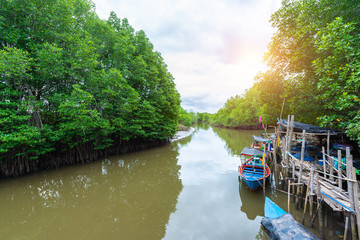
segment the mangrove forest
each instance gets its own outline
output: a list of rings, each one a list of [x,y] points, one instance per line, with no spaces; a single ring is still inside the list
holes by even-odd
[[[180,96],[175,87],[174,81],[160,53],[156,51],[143,30],[135,31],[126,18],[120,20],[113,11],[107,20],[101,20],[95,12],[94,4],[87,0],[11,0],[0,0],[0,176],[15,176],[42,169],[48,169],[74,163],[92,161],[110,154],[117,154],[157,146],[166,142],[177,130],[180,107]]]

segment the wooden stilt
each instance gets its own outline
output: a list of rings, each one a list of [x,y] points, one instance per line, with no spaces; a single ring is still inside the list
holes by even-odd
[[[313,206],[314,202],[313,204],[314,187],[314,165],[311,166],[310,175],[310,187],[309,192],[310,190],[309,196],[310,194],[309,204],[310,216],[309,223],[310,227],[312,227],[311,222],[311,220],[314,214],[313,210]]]
[[[307,131],[303,130],[302,135],[302,143],[301,152],[300,165],[299,174],[298,183],[301,183],[302,177],[303,165],[305,149],[306,137],[306,132]],[[297,186],[297,194],[295,202],[295,208],[298,209],[299,207],[300,188],[300,186]]]
[[[293,161],[292,166],[292,180],[293,178],[295,183],[295,164]],[[296,200],[294,199],[296,199],[295,186],[296,185],[292,185],[292,192],[294,195],[293,200],[294,204]],[[296,209],[296,206],[295,207]]]
[[[350,154],[350,149],[348,146],[346,149],[346,164],[347,168],[346,169],[347,173],[347,177],[348,179],[352,179],[353,161],[352,157]],[[353,185],[352,181],[347,181],[349,197],[350,201],[350,207],[353,211],[355,209],[354,196]],[[356,221],[355,216],[353,213],[350,217],[351,231],[352,235],[352,239],[356,239]]]
[[[276,126],[275,128],[275,134],[274,151],[274,159],[273,157],[274,165],[275,181],[275,188],[278,188],[278,183],[279,181],[277,171],[277,155],[279,148],[278,150],[279,146],[279,144],[278,140],[279,136]]]
[[[338,180],[338,186],[341,190],[342,188],[342,178],[341,180],[342,172],[342,163],[341,150],[338,150],[337,154],[338,156],[338,175],[340,178]]]
[[[326,162],[325,149],[326,148],[322,147],[323,159],[323,166],[324,178],[326,178]]]
[[[359,203],[358,199],[359,199],[358,187],[358,183],[356,182],[354,183],[353,184],[354,203],[354,209],[356,221],[357,231],[358,235],[358,239],[360,239],[360,216],[359,207]],[[352,179],[356,181],[356,172],[355,168],[353,166],[352,171]],[[356,233],[356,228],[355,231]]]
[[[319,212],[318,210],[319,221],[320,235],[320,239],[325,239],[324,234],[324,225],[322,209],[321,194],[321,186],[319,182],[317,184],[317,201]]]
[[[290,189],[291,183],[290,185],[290,180],[288,180],[288,213],[290,213]]]
[[[310,178],[309,178],[306,191],[305,202],[303,214],[302,223],[304,226],[305,214],[306,216],[307,201],[309,193],[310,182]]]
[[[344,240],[348,239],[347,238],[349,225],[349,217],[350,216],[346,215],[345,225],[344,236]]]

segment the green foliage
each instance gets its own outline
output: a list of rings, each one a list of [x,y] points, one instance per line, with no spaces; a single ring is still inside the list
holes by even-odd
[[[162,140],[170,137],[175,133],[179,116],[180,96],[176,89],[173,77],[168,71],[163,59],[153,46],[143,31],[135,32],[126,19],[120,20],[113,12],[107,21],[100,20],[94,11],[92,2],[85,0],[62,0],[58,1],[20,0],[3,0],[0,5],[0,148],[2,158],[21,158],[33,160],[46,153],[65,150],[83,144],[93,144],[96,149],[102,149],[111,146],[115,139],[128,140],[140,138],[149,141]]]
[[[324,125],[346,129],[349,136],[360,142],[359,120],[360,107],[359,102],[360,94],[359,90],[360,84],[359,80],[360,76],[360,40],[359,29],[356,24],[344,22],[343,18],[337,18],[332,22],[323,30],[318,33],[319,37],[316,42],[317,50],[320,56],[314,62],[314,66],[319,79],[318,88],[322,90],[321,98],[326,100],[326,105],[327,113],[319,118]]]
[[[234,126],[244,124],[251,125],[258,115],[262,115],[263,123],[274,124],[282,112],[283,117],[289,114],[294,114],[297,121],[342,129],[346,131],[348,135],[359,142],[360,128],[359,120],[360,116],[359,98],[360,54],[359,2],[355,0],[344,1],[340,0],[284,0],[280,9],[271,16],[272,26],[277,29],[268,47],[268,51],[265,55],[265,60],[269,68],[266,72],[257,74],[255,85],[249,90],[257,97],[253,98],[248,95],[234,97],[228,100],[224,107],[215,115],[213,121],[218,124],[228,126]],[[244,106],[249,106],[250,113]],[[245,120],[250,115],[253,119]],[[257,99],[253,102],[249,99]]]
[[[283,115],[294,114],[297,120],[308,123],[319,123],[326,126],[347,130],[349,136],[356,139],[359,134],[357,125],[359,112],[359,65],[359,24],[360,18],[358,1],[353,0],[347,1],[335,0],[297,0],[293,1],[287,0],[282,2],[282,7],[272,15],[271,22],[277,30],[273,37],[268,49],[265,59],[270,70],[258,76],[257,83],[261,98],[260,103],[264,120],[273,123],[281,108],[281,103],[285,100]]]
[[[212,116],[211,121],[212,124],[231,127],[250,126],[254,126],[259,124],[258,120],[260,112],[259,103],[258,104],[259,98],[258,91],[256,87],[254,87],[249,90],[242,96],[238,95],[227,100],[224,107],[217,112],[217,113]]]
[[[180,106],[179,123],[180,124],[184,125],[185,126],[191,126],[193,123],[193,119],[191,115],[185,110]]]

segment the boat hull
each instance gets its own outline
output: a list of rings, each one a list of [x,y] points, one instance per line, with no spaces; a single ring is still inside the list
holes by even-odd
[[[263,186],[270,175],[271,171],[268,165],[263,166],[263,165],[254,163],[253,158],[251,158],[248,160],[239,167],[239,171],[241,179],[245,182],[250,191],[256,191],[259,187]]]

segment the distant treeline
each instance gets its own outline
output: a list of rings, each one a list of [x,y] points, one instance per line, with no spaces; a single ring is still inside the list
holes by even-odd
[[[75,162],[90,161],[108,154],[126,152],[162,144],[176,132],[180,108],[180,96],[175,87],[174,80],[159,52],[155,51],[152,44],[143,31],[136,31],[131,27],[126,19],[120,19],[112,12],[107,20],[101,20],[95,12],[93,2],[86,0],[2,0],[0,7],[0,176],[20,175],[37,169],[54,167]]]
[[[230,98],[222,109],[212,116],[212,121],[218,124],[227,126],[248,125],[256,125],[260,115],[265,124],[274,124],[280,116],[287,118],[288,114],[295,115],[297,121],[340,129],[345,131],[349,137],[360,142],[360,5],[358,0],[284,0],[279,10],[272,14],[271,21],[273,26],[276,30],[269,45],[265,58],[269,70],[260,73],[255,77],[256,82],[245,94]]]

